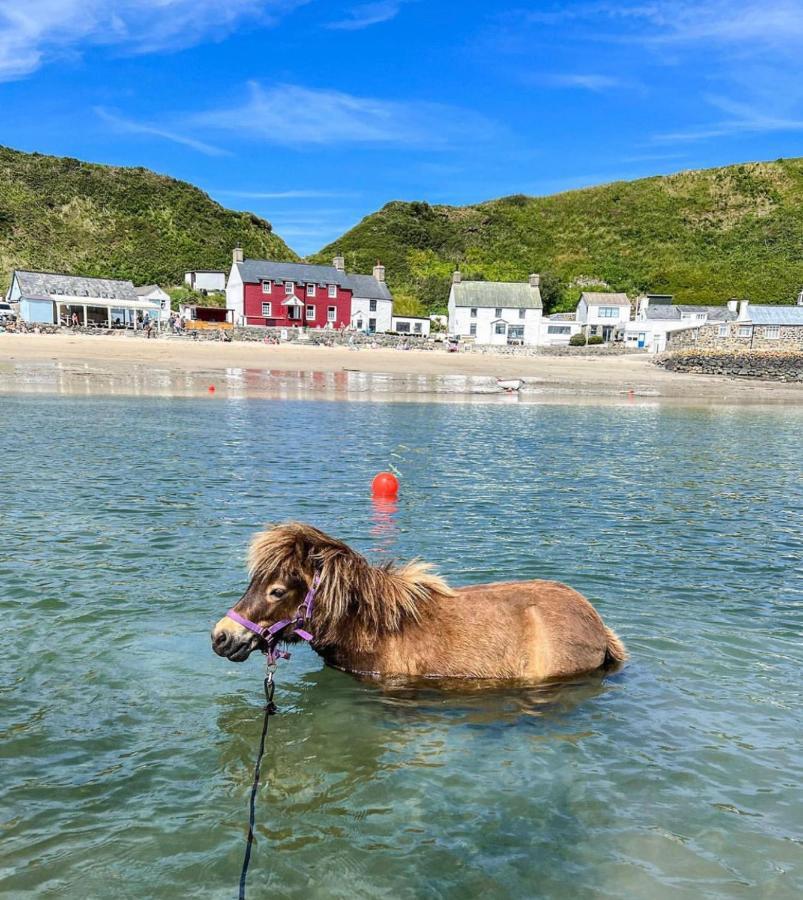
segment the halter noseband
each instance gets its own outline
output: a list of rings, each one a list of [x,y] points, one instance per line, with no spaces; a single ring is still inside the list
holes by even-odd
[[[294,618],[281,620],[270,626],[261,627],[256,623],[242,616],[233,609],[229,609],[226,616],[261,638],[266,645],[262,652],[266,655],[268,665],[274,665],[279,658],[290,659],[290,653],[277,649],[278,636],[287,626],[292,626],[295,634],[303,640],[308,642],[313,639],[313,635],[301,626],[311,619],[316,591],[320,583],[320,572],[314,574],[312,583]]]

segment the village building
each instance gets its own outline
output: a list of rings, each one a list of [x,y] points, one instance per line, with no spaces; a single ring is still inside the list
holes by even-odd
[[[578,302],[576,312],[576,320],[586,337],[601,336],[605,342],[611,341],[614,337],[616,331],[630,319],[631,309],[631,304],[627,294],[610,292],[583,292]]]
[[[184,283],[193,290],[200,292],[223,292],[226,288],[226,274],[224,271],[212,270],[197,270],[184,273]]]
[[[391,331],[397,334],[420,336],[427,336],[430,334],[431,322],[429,317],[405,316],[399,316],[393,315],[392,320]]]
[[[672,297],[668,295],[648,295],[638,299],[635,319],[625,324],[622,330],[622,336],[626,346],[658,353],[662,352],[667,348],[669,337],[672,333],[711,322],[722,324],[734,320],[737,315],[738,301],[729,301],[727,305],[710,306],[672,303]]]
[[[685,327],[676,330],[667,336],[666,350],[698,348],[734,351],[747,350],[803,350],[803,303],[799,300],[798,305],[771,305],[753,304],[748,301],[730,301],[728,307],[731,316],[715,321],[709,320],[695,324],[686,323]]]
[[[156,284],[135,287],[135,292],[140,299],[152,302],[157,302],[160,304],[162,321],[166,321],[169,317],[171,312],[171,299],[168,293]]]
[[[227,307],[232,310],[235,324],[281,327],[352,328],[369,332],[390,331],[392,324],[392,296],[386,284],[384,267],[378,262],[371,275],[352,275],[346,272],[343,257],[336,256],[332,266],[262,260],[244,259],[240,248],[234,250],[232,268],[226,285]]]
[[[139,297],[131,281],[22,270],[13,270],[8,296],[8,302],[19,304],[20,318],[23,322],[43,324],[71,324],[73,315],[77,316],[78,324],[84,326],[137,328],[146,315],[151,320],[159,320],[162,312],[161,301]]]
[[[577,322],[575,313],[564,312],[566,313],[557,313],[542,318],[540,325],[539,346],[568,346],[572,336],[582,331],[582,326]]]
[[[504,345],[534,345],[538,344],[542,315],[542,302],[540,292],[540,275],[531,273],[527,282],[508,282],[464,281],[460,272],[456,271],[453,275],[448,304],[448,330],[451,335],[473,340],[479,344]]]
[[[184,319],[185,327],[191,329],[216,328],[229,329],[233,327],[233,310],[222,307],[201,306],[196,304],[180,303],[178,312],[179,316]]]

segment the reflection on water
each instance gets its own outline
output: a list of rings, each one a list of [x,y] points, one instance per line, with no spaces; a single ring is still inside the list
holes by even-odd
[[[309,520],[376,559],[432,559],[456,585],[511,577],[564,579],[588,595],[628,644],[633,662],[615,676],[539,686],[355,678],[327,668],[305,647],[281,668],[260,797],[249,896],[634,898],[800,896],[801,731],[800,660],[803,588],[799,412],[480,405],[330,404],[277,401],[0,397],[2,459],[13,460],[13,486],[0,493],[0,606],[9,636],[0,659],[2,889],[12,897],[232,897],[242,858],[249,790],[262,715],[261,662],[232,665],[209,652],[208,629],[243,590],[247,539],[268,520]],[[373,474],[392,465],[402,477],[398,502],[372,502],[368,491]]]

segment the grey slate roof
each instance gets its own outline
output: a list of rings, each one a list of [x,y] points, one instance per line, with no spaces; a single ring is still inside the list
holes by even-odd
[[[155,291],[160,289],[158,285],[154,284],[149,285],[145,285],[136,287],[135,291],[138,296],[145,296]]]
[[[683,313],[707,313],[707,321],[731,321],[737,319],[737,313],[731,310],[726,306],[713,306],[678,304],[679,305],[661,304],[655,306],[651,304],[646,309],[646,320],[680,320]]]
[[[625,293],[603,292],[583,292],[580,299],[585,300],[588,306],[625,306],[630,307],[630,301]]]
[[[524,309],[530,308],[539,309],[543,307],[539,288],[532,288],[528,282],[507,282],[461,281],[453,285],[455,305],[459,307],[478,307],[491,308]]]
[[[129,281],[66,275],[53,273],[16,270],[15,273],[22,297],[31,299],[46,297],[51,298],[63,295],[79,297],[113,299],[134,301],[138,299],[133,284]]]
[[[755,325],[792,325],[803,326],[803,306],[785,306],[757,305],[749,304],[747,310],[748,319]]]
[[[271,280],[276,282],[291,281],[299,284],[314,283],[322,285],[334,283],[345,289],[352,291],[355,298],[392,300],[392,295],[388,287],[384,282],[380,282],[371,275],[353,275],[339,270],[333,266],[315,265],[310,264],[264,260],[247,259],[237,265],[241,276],[244,282],[253,283],[265,280]]]

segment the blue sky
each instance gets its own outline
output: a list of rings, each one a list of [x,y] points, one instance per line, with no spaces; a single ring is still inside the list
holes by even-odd
[[[313,252],[391,199],[463,204],[513,193],[544,194],[608,181],[741,161],[803,155],[803,0],[646,0],[577,3],[410,0],[377,0],[361,3],[317,0],[0,0],[0,144],[123,165],[140,165],[193,182],[226,206],[263,214],[298,253]]]

